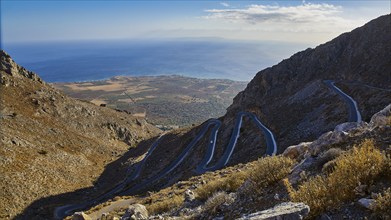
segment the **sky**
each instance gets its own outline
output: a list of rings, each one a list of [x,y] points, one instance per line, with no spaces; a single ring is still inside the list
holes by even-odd
[[[194,38],[222,38],[230,40],[279,41],[316,45],[332,39],[342,33],[363,25],[367,22],[381,15],[390,13],[390,1],[365,1],[361,0],[331,1],[288,0],[282,1],[223,1],[201,0],[166,1],[162,0],[128,1],[97,1],[87,0],[81,1],[73,0],[69,1],[51,0],[40,1],[1,0],[1,31],[3,44],[16,43],[57,41],[129,39]]]

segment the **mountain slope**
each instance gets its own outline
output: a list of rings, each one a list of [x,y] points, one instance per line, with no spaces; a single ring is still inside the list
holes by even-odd
[[[391,90],[391,59],[389,55],[391,51],[391,15],[385,15],[374,20],[362,27],[356,29],[351,32],[343,34],[331,41],[317,47],[300,52],[270,68],[260,71],[248,85],[246,89],[235,97],[233,105],[229,107],[227,116],[230,117],[242,109],[254,108],[259,111],[263,120],[271,126],[279,142],[279,153],[287,147],[299,141],[312,140],[325,131],[330,130],[336,125],[347,120],[348,115],[346,105],[336,94],[325,86],[322,80],[334,80],[336,84],[357,101],[364,120],[368,121],[371,116],[390,102],[391,98],[389,92],[367,87],[372,86]]]
[[[221,157],[231,137],[237,114],[242,111],[253,112],[274,133],[278,146],[278,153],[282,153],[287,147],[301,142],[314,140],[327,131],[333,130],[336,125],[348,121],[349,115],[348,106],[342,97],[329,87],[324,81],[331,80],[348,95],[357,101],[363,120],[368,121],[372,115],[382,109],[391,102],[391,77],[390,73],[391,65],[390,55],[391,47],[391,40],[390,15],[385,15],[370,22],[364,26],[342,35],[329,42],[312,49],[308,49],[298,53],[276,65],[259,72],[249,84],[246,89],[235,97],[234,102],[228,109],[227,114],[220,119],[222,123],[217,140],[216,148],[211,166]],[[148,160],[140,179],[158,174],[170,161],[174,161],[181,152],[202,129],[203,125],[193,128],[184,134],[171,135],[168,141],[163,140]],[[243,163],[255,160],[264,154],[266,146],[264,135],[251,121],[246,118],[240,131],[240,136],[228,165]],[[155,188],[160,188],[172,184],[181,179],[185,179],[196,174],[195,167],[199,164],[205,153],[209,142],[206,134],[199,142],[179,167],[155,184]],[[159,169],[154,165],[159,163]]]
[[[143,140],[157,135],[161,131],[142,119],[130,116],[126,113],[96,106],[91,103],[72,99],[45,83],[35,74],[17,65],[6,52],[1,51],[1,62],[0,71],[1,75],[0,86],[1,117],[0,180],[0,219],[13,217],[34,201],[43,197],[74,191],[81,188],[92,187],[95,182],[99,180],[100,186],[95,189],[96,193],[109,187],[123,178],[124,169],[141,155],[137,155],[129,160],[124,160],[110,173],[102,180],[100,176],[105,169],[105,166],[115,161],[130,148],[134,147]],[[48,209],[49,204],[44,204]]]

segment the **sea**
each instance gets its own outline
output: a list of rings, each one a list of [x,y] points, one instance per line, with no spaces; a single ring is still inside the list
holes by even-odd
[[[282,60],[288,58],[295,52],[305,49],[309,46],[291,43],[256,41],[239,41],[219,39],[165,39],[163,40],[111,40],[77,41],[41,42],[27,43],[23,42],[3,44],[5,51],[10,54],[17,63],[32,71],[36,72],[42,79],[48,82],[75,82],[101,80],[117,76],[142,76],[165,75],[179,75],[198,78],[211,78],[228,79],[242,81],[250,81],[258,71],[276,64]]]

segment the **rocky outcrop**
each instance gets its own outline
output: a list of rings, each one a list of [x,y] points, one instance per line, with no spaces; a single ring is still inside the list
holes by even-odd
[[[376,127],[388,125],[391,125],[391,104],[388,105],[388,106],[381,111],[372,116],[370,123],[369,123],[371,127]]]
[[[244,217],[237,219],[240,220],[300,220],[307,216],[309,214],[310,210],[309,206],[304,204],[305,203],[297,203],[287,202],[278,205],[270,209],[243,216]]]
[[[305,153],[307,152],[308,148],[308,146],[313,142],[304,142],[297,145],[294,145],[287,148],[283,153],[283,155],[292,159],[299,159],[303,158]]]
[[[26,70],[25,68],[20,66],[16,64],[10,56],[5,51],[1,50],[0,51],[0,71],[3,71],[8,74],[14,77],[20,78],[23,77],[27,78],[33,81],[37,81],[41,83],[43,83],[43,82],[39,76],[31,71]],[[5,85],[9,84],[6,82],[9,82],[6,77],[2,75],[1,80],[1,85]],[[9,81],[14,83],[16,82],[12,80],[11,80]]]

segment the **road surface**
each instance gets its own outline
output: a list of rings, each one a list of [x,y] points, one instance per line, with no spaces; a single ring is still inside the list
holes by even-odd
[[[343,98],[344,102],[345,101],[349,108],[349,117],[348,121],[351,122],[361,122],[362,120],[361,115],[358,108],[357,102],[351,97],[345,93],[335,85],[334,81],[330,80],[324,80],[324,83],[330,88]]]
[[[241,112],[237,114],[236,121],[228,146],[227,146],[223,155],[215,165],[211,167],[206,167],[212,160],[215,150],[218,131],[221,126],[221,121],[214,119],[208,120],[194,139],[187,145],[185,149],[171,164],[158,174],[124,191],[123,190],[127,185],[139,177],[141,171],[146,161],[160,142],[164,136],[160,136],[151,147],[142,161],[137,166],[131,175],[130,175],[122,182],[108,192],[92,200],[90,200],[80,204],[73,204],[57,207],[54,212],[54,216],[56,219],[60,219],[72,214],[74,212],[78,210],[82,210],[97,204],[106,199],[114,197],[116,195],[128,195],[160,179],[172,171],[180,165],[194,147],[206,134],[210,127],[213,127],[209,139],[209,144],[204,158],[197,167],[196,172],[201,173],[208,171],[220,169],[227,165],[231,157],[240,134],[240,129],[242,125],[243,117],[246,116],[250,118],[265,134],[267,147],[266,152],[267,155],[275,155],[277,151],[277,144],[271,131],[260,122],[255,114],[248,112]],[[130,170],[126,171],[129,173]]]

